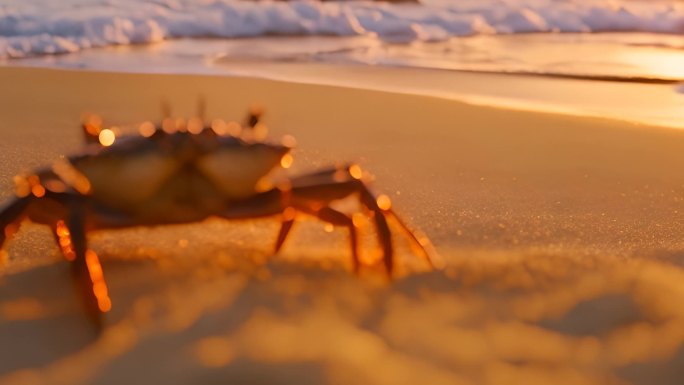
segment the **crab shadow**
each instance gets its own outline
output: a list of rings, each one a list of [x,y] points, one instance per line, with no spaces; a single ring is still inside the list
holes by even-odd
[[[2,319],[0,323],[0,339],[3,343],[3,349],[0,349],[0,375],[20,369],[44,366],[58,358],[67,356],[81,349],[94,341],[98,334],[95,327],[91,324],[80,309],[75,289],[70,283],[70,269],[65,263],[54,263],[4,277],[0,281],[0,302],[2,310]]]
[[[259,309],[267,309],[276,314],[287,315],[289,306],[309,306],[310,297],[305,293],[293,296],[287,306],[277,294],[282,283],[289,280],[321,282],[340,280],[348,282],[355,280],[345,270],[325,271],[311,264],[304,266],[300,263],[276,262],[274,274],[283,274],[282,278],[264,280],[259,274],[273,269],[273,263],[255,262],[240,249],[231,260],[247,259],[246,263],[228,268],[215,266],[211,253],[197,258],[117,259],[103,254],[102,263],[115,307],[105,317],[103,330],[96,328],[87,317],[73,282],[69,265],[60,261],[0,277],[0,335],[4,348],[0,350],[0,378],[25,370],[39,371],[70,358],[78,365],[84,353],[107,356],[108,343],[101,343],[109,331],[126,325],[134,336],[132,345],[126,350],[109,358],[95,376],[94,383],[134,383],[136,375],[152,370],[160,377],[168,375],[170,383],[178,383],[178,379],[189,375],[187,383],[203,376],[181,365],[169,369],[166,363],[174,361],[180,351],[186,351],[200,339],[237,330]],[[238,379],[249,379],[249,383],[284,383],[277,378],[308,378],[309,383],[324,383],[320,367],[305,362],[272,364],[241,358],[231,365],[206,371]],[[212,375],[201,383],[212,383]]]
[[[60,260],[0,277],[0,335],[4,348],[0,350],[0,376],[24,369],[38,369],[76,355],[101,340],[110,326],[118,323],[130,316],[130,309],[138,299],[152,296],[165,286],[159,285],[161,273],[155,262],[148,260],[126,260],[108,259],[101,264],[107,275],[109,286],[117,305],[111,312],[103,315],[103,326],[97,326],[87,314],[80,295],[80,288],[75,285],[69,264]]]
[[[93,356],[103,358],[86,382],[96,384],[109,384],[149,382],[170,384],[231,382],[260,384],[311,383],[362,383],[372,377],[372,383],[392,382],[360,357],[371,352],[372,362],[397,371],[415,365],[417,379],[446,374],[455,383],[464,378],[461,372],[462,337],[498,339],[506,347],[506,357],[500,358],[493,351],[482,359],[523,365],[543,375],[546,365],[528,354],[541,348],[521,342],[543,334],[575,341],[589,336],[600,344],[612,334],[649,320],[644,303],[635,300],[630,290],[617,291],[608,285],[589,296],[576,295],[565,311],[540,319],[523,321],[513,315],[508,304],[544,299],[544,306],[552,306],[559,293],[566,297],[588,271],[584,267],[560,276],[577,278],[577,283],[558,278],[545,270],[521,269],[519,261],[506,264],[479,262],[460,266],[456,277],[442,270],[412,274],[389,283],[370,273],[357,278],[343,267],[344,252],[315,253],[319,262],[311,262],[310,255],[293,254],[262,259],[239,247],[230,247],[222,256],[213,249],[169,258],[123,260],[104,254],[102,258],[114,304],[102,333],[97,334],[84,315],[70,280],[69,267],[64,263],[56,263],[5,276],[0,282],[0,335],[5,347],[0,353],[0,376],[27,369],[42,373],[45,368],[68,364],[75,373],[85,369]],[[662,373],[659,383],[679,383],[682,348],[664,362],[637,362],[628,366],[605,369],[635,384],[647,384],[656,372]],[[331,372],[347,376],[345,380],[331,379]],[[111,337],[115,335],[125,335],[125,344]],[[328,256],[339,262],[321,264]]]

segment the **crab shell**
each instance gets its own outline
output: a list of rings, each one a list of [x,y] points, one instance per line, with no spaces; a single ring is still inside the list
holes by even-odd
[[[263,142],[247,142],[237,137],[215,135],[210,130],[198,135],[186,132],[166,133],[160,131],[151,138],[137,137],[124,137],[117,139],[117,145],[109,147],[94,145],[85,154],[69,158],[70,166],[88,182],[81,192],[88,195],[94,203],[125,213],[166,222],[182,222],[202,218],[221,211],[232,201],[238,201],[254,194],[259,181],[273,170],[281,167],[281,160],[292,150],[288,146]]]

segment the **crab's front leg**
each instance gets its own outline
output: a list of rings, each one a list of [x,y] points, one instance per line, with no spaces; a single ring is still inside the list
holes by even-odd
[[[57,193],[47,190],[43,190],[37,195],[32,193],[24,197],[16,198],[0,212],[0,250],[25,218],[33,222],[46,225],[51,228],[64,257],[71,262],[74,280],[85,301],[86,309],[95,322],[99,326],[101,322],[101,314],[108,311],[111,307],[111,302],[108,295],[108,290],[97,255],[87,248],[85,222],[86,224],[86,201],[81,195],[69,193]]]
[[[87,312],[97,326],[101,326],[102,314],[108,312],[112,306],[99,258],[95,252],[88,249],[86,227],[86,207],[80,202],[71,203],[71,213],[65,222],[58,222],[55,229],[59,244],[66,259],[71,261],[73,276],[84,300]]]

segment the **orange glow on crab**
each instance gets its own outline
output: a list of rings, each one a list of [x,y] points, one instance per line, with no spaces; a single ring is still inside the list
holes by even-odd
[[[281,167],[282,167],[286,169],[291,167],[294,161],[294,158],[289,154],[285,154],[281,159],[281,163],[280,161]]]
[[[294,220],[296,216],[296,211],[295,209],[291,207],[287,207],[283,212],[282,217],[284,221],[287,221]]]
[[[96,136],[100,134],[102,123],[102,119],[97,115],[89,115],[84,123],[84,127],[87,132],[88,133],[93,136]]]
[[[379,208],[384,211],[387,211],[391,209],[391,201],[390,199],[387,195],[383,194],[379,196],[378,197],[376,201]]]
[[[98,139],[101,145],[107,147],[113,145],[116,139],[116,135],[112,129],[104,129],[98,134]]]
[[[70,237],[66,236],[65,237],[61,237],[59,238],[59,242],[60,246],[64,249],[70,248],[71,244],[71,240]]]
[[[366,219],[363,213],[354,213],[352,216],[352,221],[353,225],[357,228],[363,228],[366,223]]]
[[[198,134],[203,131],[204,126],[202,121],[199,117],[196,117],[189,119],[187,123],[187,131],[193,134]]]
[[[111,310],[112,304],[108,293],[108,289],[104,278],[102,269],[97,255],[93,250],[88,250],[85,257],[88,270],[93,285],[92,290],[97,300],[98,306],[101,312],[105,313]]]
[[[175,131],[186,131],[187,129],[187,122],[185,118],[180,117],[175,120]]]
[[[39,184],[35,184],[31,189],[32,194],[37,197],[40,198],[44,196],[46,192],[45,188],[41,185]]]
[[[4,228],[4,233],[6,238],[8,238],[14,235],[18,230],[19,226],[16,224],[13,223],[8,225]]]
[[[148,121],[143,123],[139,126],[139,130],[140,134],[144,137],[150,137],[155,133],[156,129],[153,123]]]
[[[48,190],[52,192],[56,192],[61,193],[66,191],[66,187],[65,184],[60,181],[56,180],[49,180],[45,182],[45,186],[46,190]]]
[[[162,122],[161,126],[163,131],[168,134],[172,134],[172,133],[176,132],[176,123],[173,119],[167,118],[165,118]]]
[[[18,176],[14,178],[15,185],[15,194],[19,197],[25,197],[31,194],[36,197],[39,198],[43,197],[46,193],[46,189],[41,183],[40,178],[36,175],[29,175],[31,176],[25,177]]]
[[[210,124],[211,129],[218,135],[225,135],[226,133],[226,123],[224,120],[220,119],[213,119]]]
[[[64,222],[64,221],[61,221],[61,220],[57,222],[56,230],[56,234],[61,238],[62,237],[69,237],[70,233]]]
[[[242,127],[239,123],[234,121],[231,121],[225,124],[225,130],[224,134],[227,135],[235,136],[236,137],[241,135],[242,131]]]
[[[71,239],[71,235],[63,220],[57,221],[55,232],[57,236],[59,245],[65,258],[69,261],[73,261],[76,256],[73,247]]]
[[[15,195],[18,197],[24,197],[28,196],[31,192],[31,187],[26,178],[23,177],[19,175],[18,175],[13,178],[15,185]]]
[[[359,180],[362,178],[363,174],[362,169],[357,165],[355,164],[349,167],[349,174],[355,179]]]

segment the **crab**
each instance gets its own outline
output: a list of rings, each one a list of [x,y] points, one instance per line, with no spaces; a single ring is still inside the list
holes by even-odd
[[[261,111],[252,110],[244,124],[214,120],[208,125],[199,116],[188,120],[165,118],[159,123],[146,122],[138,126],[140,135],[117,135],[116,128],[104,128],[100,117],[92,116],[84,121],[82,128],[86,144],[83,153],[61,159],[50,167],[15,177],[16,196],[0,213],[0,250],[25,220],[49,226],[64,258],[69,262],[87,312],[99,325],[102,314],[111,310],[112,304],[99,258],[88,246],[87,235],[92,231],[142,226],[154,226],[200,222],[208,218],[240,219],[279,217],[281,222],[273,250],[278,253],[289,235],[299,213],[312,216],[331,225],[348,229],[353,271],[358,273],[360,268],[357,222],[354,217],[333,207],[333,202],[355,195],[374,223],[385,269],[390,277],[394,269],[394,248],[388,218],[392,218],[420,254],[433,266],[434,249],[424,235],[409,228],[392,210],[390,199],[385,195],[373,195],[366,182],[366,175],[357,164],[336,165],[318,171],[273,182],[272,174],[276,170],[289,167],[293,159],[290,153],[295,141],[288,135],[279,142],[268,141],[261,137],[265,127],[260,121]]]

